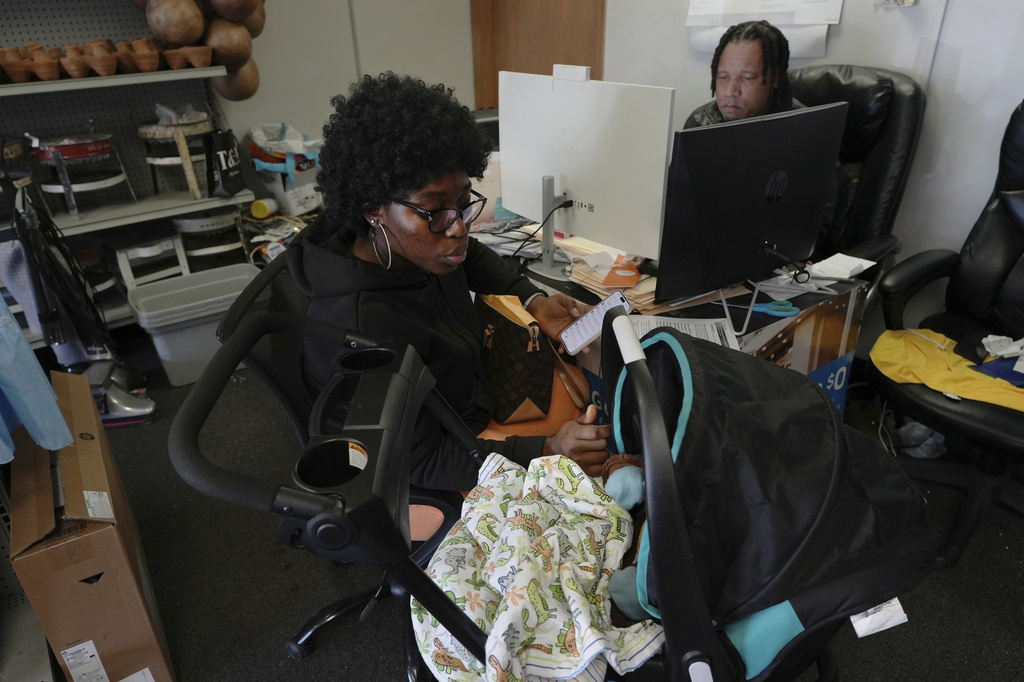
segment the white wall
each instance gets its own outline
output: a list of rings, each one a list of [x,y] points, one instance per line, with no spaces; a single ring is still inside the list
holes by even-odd
[[[236,103],[219,98],[224,115],[240,139],[256,123],[285,122],[311,137],[321,136],[323,125],[333,111],[329,101],[334,95],[346,93],[350,84],[365,74],[377,74],[386,70],[417,75],[429,82],[442,82],[454,88],[458,99],[472,108],[474,99],[469,0],[432,0],[423,3],[398,0],[266,0],[267,19],[263,33],[253,41],[253,57],[260,71],[260,87],[253,97]]]
[[[265,6],[267,15],[264,30],[253,42],[253,58],[260,72],[260,85],[254,97],[236,102],[217,97],[227,120],[240,140],[253,124],[284,122],[315,139],[321,135],[322,126],[332,111],[329,100],[332,96],[347,89],[348,84],[357,78],[356,60],[348,3],[325,0],[304,0],[297,2],[282,0],[267,0]]]
[[[354,13],[361,73],[375,75],[387,70],[419,76],[429,83],[440,82],[455,89],[456,96],[464,105],[474,108],[475,97],[473,71],[472,41],[469,0],[350,0]]]
[[[1024,3],[1014,0],[986,0],[984,11],[969,0],[949,0],[928,88],[928,103],[913,174],[902,205],[897,230],[904,243],[904,255],[930,248],[959,248],[989,197],[996,176],[999,148],[1005,127],[1012,111],[1024,98],[1024,83],[1019,66],[1024,63]]]

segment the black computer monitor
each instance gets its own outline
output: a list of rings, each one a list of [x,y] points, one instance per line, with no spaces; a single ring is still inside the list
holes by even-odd
[[[843,102],[680,131],[675,134],[658,264],[656,301],[662,302],[691,297],[767,275],[785,263],[805,260],[812,255],[829,193],[849,105]]]

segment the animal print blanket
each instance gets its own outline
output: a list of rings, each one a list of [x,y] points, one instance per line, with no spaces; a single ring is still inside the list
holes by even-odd
[[[480,471],[478,484],[465,501],[461,516],[435,554],[429,568],[430,577],[488,634],[485,665],[477,661],[417,601],[413,601],[413,622],[420,652],[438,679],[456,682],[484,679],[495,681],[556,679],[603,680],[609,664],[621,674],[637,668],[660,648],[664,639],[660,626],[647,621],[622,629],[611,626],[608,582],[612,571],[618,569],[633,535],[630,515],[572,461],[560,456],[534,459],[527,470],[497,454],[491,454]]]

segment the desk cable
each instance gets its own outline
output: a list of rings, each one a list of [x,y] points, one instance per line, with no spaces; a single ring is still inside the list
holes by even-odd
[[[526,243],[532,239],[543,227],[555,212],[560,209],[570,207],[574,204],[572,200],[566,200],[553,208],[538,226],[525,238],[521,242],[517,249],[506,259],[510,260],[516,256]]]

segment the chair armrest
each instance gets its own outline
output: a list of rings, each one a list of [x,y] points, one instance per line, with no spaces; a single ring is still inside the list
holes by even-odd
[[[879,297],[879,283],[883,276],[890,270],[901,247],[900,239],[890,233],[869,238],[842,251],[847,255],[872,261],[876,264],[857,277],[870,279],[870,285],[865,295],[865,309],[872,307]]]
[[[905,329],[903,318],[904,310],[908,301],[927,285],[942,278],[951,276],[955,271],[960,259],[959,253],[945,249],[936,249],[917,253],[893,266],[882,279],[879,286],[882,299],[884,320],[888,329]]]
[[[882,261],[885,257],[898,251],[900,244],[899,240],[896,236],[889,234],[872,237],[850,247],[844,250],[843,253],[850,256],[878,262]]]

